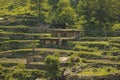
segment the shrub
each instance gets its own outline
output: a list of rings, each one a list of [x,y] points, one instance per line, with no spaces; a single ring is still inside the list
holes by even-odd
[[[53,56],[50,55],[46,57],[45,61],[47,68],[47,73],[49,77],[55,79],[53,80],[57,80],[57,79],[60,75],[60,64],[59,57],[53,55]]]
[[[28,73],[22,72],[24,71],[18,71],[20,72],[16,71],[18,72],[13,73],[12,77],[13,75],[13,77],[18,79],[19,80],[30,80],[31,79],[31,75]]]
[[[80,61],[79,57],[77,53],[74,53],[70,58],[70,62],[73,63],[79,62]]]
[[[21,69],[25,69],[25,64],[18,64],[18,67]]]
[[[120,23],[116,23],[112,26],[112,30],[115,31],[120,31]]]

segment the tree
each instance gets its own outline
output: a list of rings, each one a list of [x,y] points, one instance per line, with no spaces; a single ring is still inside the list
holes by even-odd
[[[110,27],[112,22],[113,22],[113,19],[112,14],[116,13],[111,11],[112,9],[113,11],[116,7],[115,8],[111,8],[111,4],[113,7],[113,2],[116,3],[115,1],[111,0],[80,0],[78,6],[77,11],[79,15],[79,17],[84,16],[84,20],[86,20],[86,24],[85,22],[84,25],[83,24],[85,30],[89,31],[91,30],[93,31],[90,31],[95,33],[95,30],[97,34],[99,31],[99,34],[103,33],[106,34],[105,32],[111,29]]]
[[[71,8],[70,1],[68,0],[59,0],[58,7],[57,5],[57,10],[55,14],[52,19],[52,23],[51,24],[55,26],[57,27],[55,28],[61,28],[72,27],[73,24],[74,26],[76,19],[77,21],[77,15],[72,7]]]
[[[60,64],[59,57],[56,55],[52,55],[54,56],[50,55],[46,57],[45,61],[47,68],[48,76],[53,79],[56,80],[57,80],[57,79],[60,75]]]
[[[52,7],[52,11],[56,11],[59,0],[48,0],[48,2]]]
[[[34,11],[37,11],[38,16],[37,14],[38,18],[38,21],[41,22],[49,22],[49,12],[51,11],[51,7],[48,3],[48,0],[31,0],[31,4],[35,4],[34,7],[38,9]]]

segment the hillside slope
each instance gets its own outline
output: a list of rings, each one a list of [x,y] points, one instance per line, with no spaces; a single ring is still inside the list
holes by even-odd
[[[11,15],[24,14],[28,12],[30,12],[29,6],[30,5],[26,3],[28,3],[27,0],[0,0],[0,16],[5,15]]]

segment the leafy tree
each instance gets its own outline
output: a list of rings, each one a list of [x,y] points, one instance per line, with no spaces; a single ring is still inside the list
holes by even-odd
[[[57,28],[61,28],[72,27],[73,24],[74,26],[74,24],[77,19],[77,15],[72,7],[71,8],[70,1],[68,0],[60,0],[58,4],[58,7],[56,12],[52,19],[52,24],[55,26],[57,26]]]
[[[77,6],[79,2],[79,0],[70,0],[70,2],[72,6],[76,11],[77,7]]]
[[[49,12],[51,11],[51,7],[48,3],[48,0],[31,0],[31,4],[35,4],[35,8],[36,8],[38,9],[34,11],[37,11],[38,15],[37,14],[38,18],[38,21],[43,22],[48,22],[49,18]]]
[[[60,75],[60,64],[59,57],[57,55],[53,55],[53,56],[50,55],[46,57],[45,61],[47,68],[48,76],[53,79],[56,80],[57,80],[57,79]]]
[[[86,0],[80,0],[78,6],[77,11],[79,15],[79,19],[82,15],[82,18],[84,15],[84,19],[82,19],[87,21],[83,24],[85,30],[89,31],[92,30],[91,32],[95,32],[93,34],[96,32],[94,31],[98,32],[106,34],[106,32],[110,30],[111,28],[110,29],[111,24],[113,21],[112,13],[113,15],[115,12],[110,11],[115,9],[111,8],[111,5],[114,5],[112,4],[113,2],[116,3],[112,0],[88,0],[90,1]]]
[[[52,7],[52,11],[56,11],[59,0],[48,0],[48,2]]]

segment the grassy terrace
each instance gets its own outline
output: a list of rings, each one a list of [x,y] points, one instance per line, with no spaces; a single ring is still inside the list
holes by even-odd
[[[0,80],[120,80],[120,0],[0,0]]]
[[[120,64],[120,62],[116,61],[104,60],[100,59],[102,60],[86,60],[87,62],[92,63],[96,63],[109,64],[115,64],[113,65],[117,64]]]
[[[26,59],[10,59],[2,58],[1,60],[0,58],[0,62],[3,63],[20,63],[25,64],[26,63]]]
[[[3,36],[7,36],[12,38],[12,36],[17,36],[30,37],[28,36],[33,37],[50,37],[52,35],[48,33],[38,33],[40,34],[36,33],[21,33],[9,32],[0,32],[0,35]]]
[[[40,47],[40,39],[58,39],[60,38],[53,37],[52,38],[50,33],[42,33],[44,32],[38,33],[39,31],[36,33],[34,33],[34,31],[29,32],[29,27],[27,26],[16,26],[18,27],[8,26],[6,27],[0,26],[0,67],[4,72],[4,70],[13,71],[13,74],[10,75],[12,75],[20,73],[25,76],[23,73],[24,73],[27,75],[31,75],[33,74],[41,76],[44,78],[45,76],[44,77],[45,72],[40,70],[42,69],[41,66],[45,65],[44,60],[37,62],[31,62],[26,68],[25,66],[26,60],[28,57],[35,56],[40,56],[45,59],[45,57],[49,55],[53,55],[56,51],[57,52],[59,53],[59,57],[64,57],[69,59],[66,62],[67,66],[65,67],[71,70],[71,74],[70,72],[71,77],[76,75],[83,78],[80,79],[83,80],[84,80],[83,77],[91,77],[95,76],[99,77],[108,76],[112,74],[119,73],[120,71],[120,67],[119,69],[120,63],[120,37],[79,37],[75,40],[68,41],[64,46],[58,47],[53,46],[52,48],[42,47]],[[71,38],[66,38],[62,37],[61,39],[67,40]],[[91,78],[87,80],[91,80],[93,78]],[[37,67],[36,71],[35,68],[35,67]],[[17,73],[15,72],[20,71]],[[29,68],[32,67],[31,69]],[[33,49],[34,47],[34,51]]]
[[[82,76],[107,76],[107,75],[115,73],[120,72],[120,70],[119,72],[116,68],[108,67],[105,67],[101,68],[91,68],[83,70],[82,72],[77,75]],[[110,69],[110,71],[106,71],[109,70]],[[96,70],[96,71],[95,72],[95,70]]]
[[[10,32],[2,31],[4,32],[0,32],[1,35],[10,35],[17,34],[15,35],[19,34],[28,35],[33,35],[33,36],[35,35],[38,36],[36,35],[41,36],[39,35],[48,36],[46,35],[50,36],[52,34],[46,33],[22,33],[18,32],[20,33]]]
[[[72,52],[72,53],[77,51],[67,50],[60,49],[50,48],[35,48],[35,51],[46,52]],[[8,53],[17,52],[21,52],[22,51],[23,52],[32,51],[32,48],[28,48],[30,49],[22,49],[12,50],[4,51],[0,52],[1,54]]]
[[[77,41],[102,41],[115,40],[120,40],[120,37],[79,37],[78,36]]]
[[[39,40],[7,40],[9,41],[4,41],[0,42],[0,51],[12,50],[17,49],[31,48],[33,48],[33,47],[38,45],[39,44]]]

